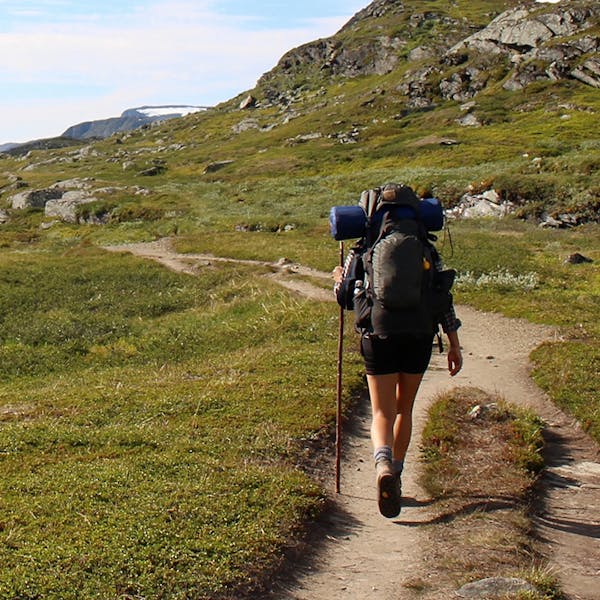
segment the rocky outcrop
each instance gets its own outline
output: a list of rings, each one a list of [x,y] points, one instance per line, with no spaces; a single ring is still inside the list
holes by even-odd
[[[31,190],[18,193],[9,198],[12,209],[16,210],[20,210],[28,208],[44,208],[48,202],[62,197],[63,191],[56,189],[39,189],[37,190]]]
[[[464,50],[474,49],[478,52],[484,52],[502,54],[515,52],[525,54],[540,47],[544,43],[554,38],[574,35],[593,26],[593,20],[597,18],[600,10],[590,5],[585,8],[569,7],[565,9],[564,5],[555,8],[556,12],[544,13],[540,14],[539,7],[532,7],[528,8],[520,7],[506,11],[493,20],[489,25],[480,31],[470,36],[452,48],[449,53],[455,54]]]
[[[135,187],[128,188],[122,187],[99,187],[94,185],[95,181],[93,178],[77,178],[58,182],[48,188],[31,190],[14,195],[8,199],[14,211],[29,208],[39,208],[44,210],[44,215],[52,219],[70,223],[81,223],[85,222],[96,224],[104,222],[111,216],[106,212],[104,220],[100,219],[94,214],[81,217],[81,206],[102,200],[115,194],[126,190],[136,195],[144,195],[149,192],[145,188]]]
[[[78,223],[80,219],[78,216],[80,206],[98,201],[96,197],[91,195],[87,192],[82,190],[75,190],[71,191],[62,191],[60,197],[46,202],[44,213],[46,217],[57,219],[64,222],[71,223]]]
[[[396,0],[376,0],[358,13],[334,36],[298,47],[285,54],[274,69],[263,75],[258,81],[256,95],[259,104],[287,106],[302,99],[302,91],[313,90],[325,80],[387,74],[400,69],[404,70],[403,82],[396,89],[404,96],[408,110],[420,110],[432,107],[440,100],[453,100],[463,102],[474,97],[491,84],[501,81],[507,90],[519,90],[538,80],[575,79],[587,85],[600,88],[600,62],[594,54],[598,52],[599,40],[594,28],[600,15],[600,5],[586,0],[574,0],[552,4],[532,2],[506,11],[474,34],[468,22],[451,18],[443,9],[419,12],[407,9],[407,3]],[[421,43],[412,48],[416,39]]]
[[[490,65],[508,59],[510,68],[503,86],[506,90],[517,91],[536,81],[574,78],[588,85],[600,88],[600,63],[596,57],[585,58],[591,53],[597,53],[600,43],[598,36],[586,33],[597,23],[600,16],[600,5],[591,3],[571,2],[554,6],[550,12],[541,12],[540,6],[520,7],[506,11],[491,22],[488,26],[452,47],[442,59],[445,64],[454,65],[465,62],[466,66],[441,83],[440,90],[444,98],[463,100],[474,96],[481,90],[486,78],[485,68],[473,68],[474,58]]]
[[[405,42],[397,38],[384,35],[370,40],[369,44],[349,45],[332,38],[310,43],[294,49],[285,54],[274,69],[261,77],[258,82],[258,86],[263,89],[267,100],[272,103],[285,103],[285,97],[290,86],[289,81],[301,77],[308,67],[314,74],[321,74],[330,77],[352,78],[372,74],[383,75],[392,71],[398,65],[400,50],[405,46]]]
[[[470,193],[465,193],[455,207],[444,212],[447,219],[465,219],[486,217],[501,218],[511,214],[515,209],[515,205],[511,202],[503,200],[495,190],[491,189],[478,194]]]
[[[343,27],[341,31],[351,30],[354,29],[368,19],[376,19],[387,16],[399,15],[405,12],[404,2],[400,0],[375,0],[364,9],[355,14],[353,18]]]

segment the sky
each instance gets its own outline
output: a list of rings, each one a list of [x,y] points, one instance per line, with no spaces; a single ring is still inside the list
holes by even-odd
[[[369,0],[0,0],[0,143],[19,142],[60,135],[69,127],[81,122],[119,116],[124,110],[141,106],[170,104],[211,106],[252,88],[261,75],[272,68],[286,51],[304,43],[332,35],[359,10],[367,6]]]

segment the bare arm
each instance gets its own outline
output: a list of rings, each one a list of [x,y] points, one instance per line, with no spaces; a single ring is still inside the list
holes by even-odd
[[[463,360],[458,333],[457,331],[449,331],[447,335],[450,345],[448,352],[448,369],[451,376],[455,376],[461,369],[463,364]]]

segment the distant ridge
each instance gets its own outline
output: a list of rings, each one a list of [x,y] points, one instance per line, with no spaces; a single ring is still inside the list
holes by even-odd
[[[5,144],[0,144],[0,152],[5,152],[10,150],[20,145],[18,144],[20,143],[3,143]]]
[[[123,112],[120,117],[115,117],[106,119],[83,122],[70,127],[60,136],[79,140],[98,138],[102,139],[110,136],[115,133],[133,130],[152,123],[180,117],[209,108],[205,106],[175,105],[163,105],[161,106],[146,106],[128,109]]]
[[[72,145],[77,141],[107,138],[115,133],[130,131],[152,123],[164,121],[209,109],[211,107],[205,106],[181,105],[165,105],[153,106],[148,105],[140,107],[127,109],[118,117],[84,122],[71,126],[60,136],[29,141],[21,143],[8,143],[0,144],[0,153],[6,153],[16,155],[25,155],[29,150],[42,149],[48,149]]]
[[[15,144],[5,144],[0,147],[0,153],[2,153],[14,156],[25,156],[28,152],[36,150],[47,150],[82,145],[83,141],[70,138],[61,137],[46,138]]]

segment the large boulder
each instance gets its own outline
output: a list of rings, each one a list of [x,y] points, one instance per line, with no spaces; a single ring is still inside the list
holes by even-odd
[[[530,8],[518,7],[504,12],[496,18],[486,27],[460,42],[450,50],[448,54],[455,54],[471,49],[476,51],[509,54],[516,52],[521,53],[527,53],[553,38],[573,35],[592,26],[593,21],[597,18],[599,10],[591,8],[570,8],[566,10],[558,8],[552,13],[537,14],[535,7]]]
[[[18,210],[29,208],[44,208],[47,202],[53,200],[61,198],[64,191],[55,187],[54,189],[45,189],[31,190],[18,193],[10,197],[9,200],[13,209]]]
[[[50,200],[46,203],[44,213],[46,217],[55,218],[64,222],[73,223],[79,222],[78,215],[78,210],[81,205],[97,201],[97,198],[88,194],[88,192],[79,190],[71,190],[63,193],[61,197],[56,199]]]

